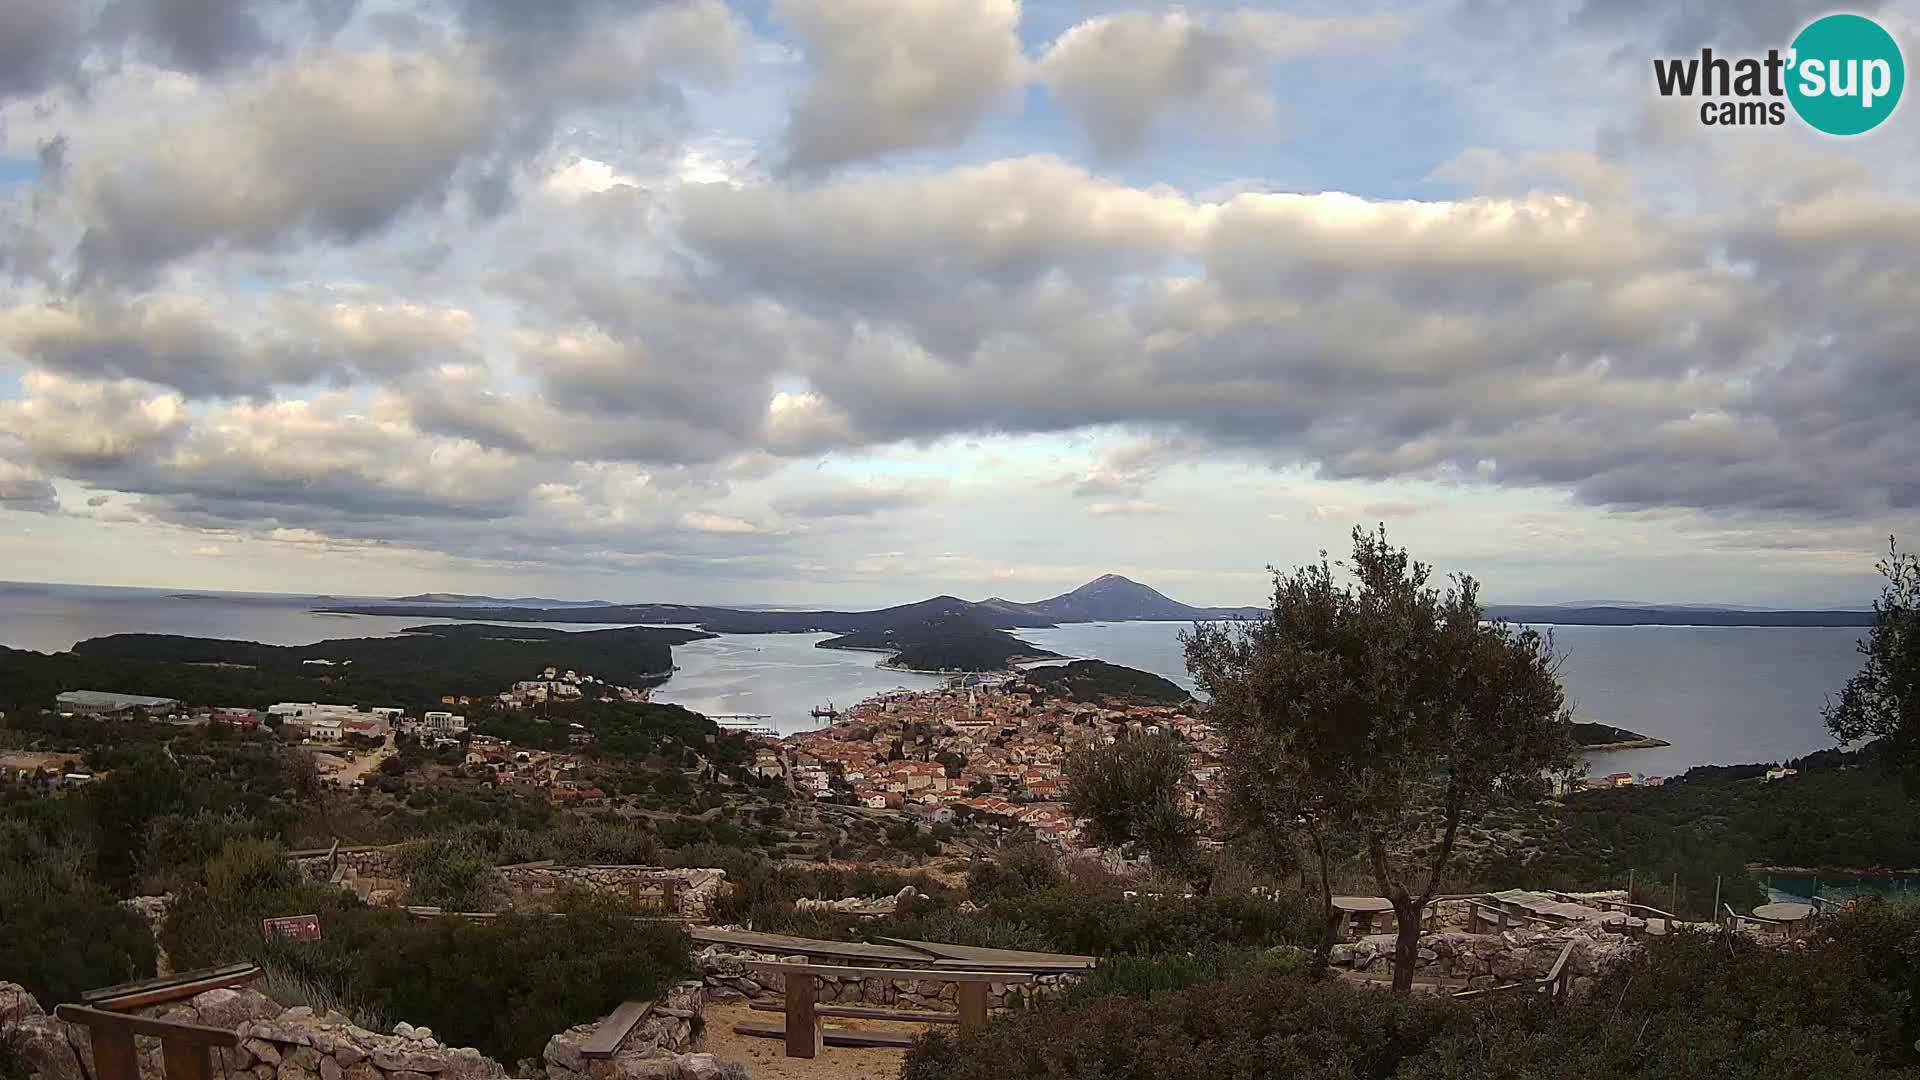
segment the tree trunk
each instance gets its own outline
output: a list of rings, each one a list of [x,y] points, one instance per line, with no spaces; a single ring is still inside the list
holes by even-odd
[[[1323,909],[1323,927],[1320,941],[1315,953],[1315,968],[1324,969],[1328,964],[1331,947],[1338,942],[1340,915],[1333,909],[1329,866],[1324,843],[1317,828],[1309,831],[1319,869]]]
[[[1392,988],[1395,993],[1409,994],[1411,990],[1420,934],[1420,908],[1402,890],[1391,897],[1395,912],[1397,933]]]

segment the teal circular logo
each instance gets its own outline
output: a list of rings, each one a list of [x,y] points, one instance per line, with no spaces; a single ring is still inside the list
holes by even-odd
[[[1897,41],[1872,19],[1853,14],[1834,14],[1820,18],[1802,29],[1791,44],[1788,96],[1797,114],[1811,126],[1829,135],[1856,135],[1873,129],[1891,115],[1898,103],[1904,86],[1904,62]]]

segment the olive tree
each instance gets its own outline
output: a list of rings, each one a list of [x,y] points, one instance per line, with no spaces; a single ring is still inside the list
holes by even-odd
[[[1067,756],[1065,772],[1067,781],[1066,802],[1071,813],[1087,822],[1087,837],[1098,845],[1118,847],[1133,844],[1147,853],[1154,869],[1178,873],[1193,869],[1198,823],[1185,808],[1178,788],[1189,770],[1185,748],[1167,736],[1123,735],[1111,744],[1077,749]]]
[[[1410,990],[1420,914],[1439,891],[1460,827],[1498,799],[1541,798],[1551,772],[1572,767],[1570,722],[1550,640],[1536,631],[1485,620],[1474,578],[1456,574],[1444,589],[1430,585],[1431,569],[1388,543],[1383,525],[1376,533],[1354,528],[1351,563],[1330,564],[1326,557],[1276,578],[1270,611],[1253,620],[1199,625],[1183,637],[1190,672],[1212,701],[1208,716],[1225,743],[1225,810],[1238,828],[1306,832],[1322,862],[1322,890],[1329,927],[1333,918],[1326,862],[1330,836],[1351,836],[1360,844],[1381,895],[1391,902],[1398,926],[1393,988]]]
[[[1902,552],[1890,537],[1888,557],[1876,565],[1887,581],[1874,607],[1875,620],[1869,637],[1857,645],[1864,658],[1862,668],[1850,679],[1837,701],[1829,701],[1823,712],[1827,728],[1842,743],[1868,738],[1885,738],[1910,787],[1920,786],[1920,556]]]

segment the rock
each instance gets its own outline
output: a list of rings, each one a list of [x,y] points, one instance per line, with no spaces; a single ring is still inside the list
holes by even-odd
[[[1349,967],[1353,964],[1356,953],[1356,947],[1349,943],[1339,943],[1330,947],[1328,954],[1328,961],[1331,966]]]
[[[1439,959],[1439,954],[1435,949],[1424,947],[1418,949],[1416,954],[1417,960],[1423,963],[1431,963]]]
[[[301,1045],[308,1045],[310,1040],[307,1034],[299,1029],[268,1022],[255,1022],[249,1028],[252,1037],[277,1043]]]
[[[60,1022],[39,1013],[16,1021],[12,1028],[13,1049],[27,1065],[30,1072],[38,1074],[44,1080],[87,1080],[87,1075],[82,1069],[80,1058]]]
[[[226,1060],[229,1071],[248,1070],[256,1061],[255,1057],[243,1041],[223,1051],[226,1056]]]
[[[374,1065],[386,1072],[414,1072],[423,1074],[440,1072],[446,1067],[443,1059],[437,1055],[411,1050],[396,1050],[376,1047],[369,1056]]]
[[[433,1038],[433,1033],[430,1027],[420,1026],[414,1029],[412,1037],[417,1040],[424,1041],[431,1041]]]
[[[564,1033],[551,1036],[543,1051],[543,1060],[549,1064],[575,1072],[583,1072],[585,1068],[585,1060],[581,1054],[578,1045],[571,1040],[564,1037]]]
[[[415,1071],[403,1070],[396,1070],[388,1072],[388,1080],[428,1080],[427,1074]]]
[[[0,981],[0,1024],[13,1023],[28,1017],[45,1015],[37,999],[18,983]]]
[[[330,1056],[321,1059],[318,1071],[321,1080],[342,1080],[345,1071],[335,1058]]]
[[[448,1055],[445,1068],[437,1080],[486,1080],[504,1076],[505,1071],[500,1064],[474,1050],[461,1050]]]
[[[242,1045],[261,1063],[271,1066],[277,1065],[281,1059],[280,1050],[273,1044],[263,1039],[255,1038],[250,1038],[243,1041]]]
[[[295,1006],[286,1009],[279,1019],[288,1022],[314,1018],[315,1014],[313,1008],[306,1006]]]
[[[413,1036],[415,1029],[413,1025],[405,1021],[402,1021],[393,1026],[392,1033],[403,1038],[410,1038]]]
[[[332,1055],[344,1069],[349,1069],[363,1061],[366,1056],[365,1051],[357,1044],[344,1038],[336,1039]]]
[[[680,1073],[675,1058],[668,1056],[646,1058],[629,1055],[624,1055],[614,1060],[614,1068],[611,1075],[612,1080],[678,1080]]]
[[[722,1074],[721,1066],[714,1055],[706,1053],[687,1054],[677,1060],[678,1076],[684,1080],[719,1080]],[[908,886],[909,891],[913,886]]]
[[[369,1062],[363,1060],[351,1066],[346,1068],[342,1080],[383,1080],[380,1071]]]
[[[294,1046],[282,1053],[282,1068],[283,1072],[288,1068],[295,1068],[308,1072],[317,1072],[320,1066],[321,1054],[311,1046]]]
[[[258,1080],[275,1080],[277,1073],[276,1066],[262,1062],[256,1064],[252,1070],[254,1077]]]
[[[288,1064],[284,1059],[277,1071],[278,1080],[318,1080],[318,1075],[315,1071]]]

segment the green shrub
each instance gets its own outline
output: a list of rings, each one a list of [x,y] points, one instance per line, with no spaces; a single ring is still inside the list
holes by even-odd
[[[20,817],[0,817],[0,977],[21,983],[50,1011],[55,1004],[74,1001],[86,990],[149,976],[154,973],[155,945],[147,925],[138,915],[119,906],[114,895],[91,879],[92,853],[82,845],[85,833],[75,827],[76,800],[42,800],[40,805],[16,805]]]
[[[440,907],[450,911],[476,912],[489,910],[494,898],[496,881],[492,860],[474,844],[459,840],[430,840],[408,846],[403,852],[400,861],[400,872],[407,882],[408,901],[413,904]]]

